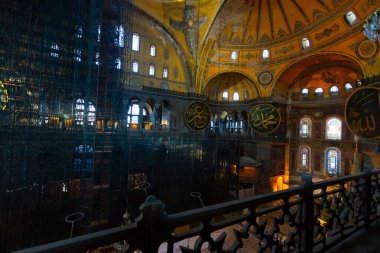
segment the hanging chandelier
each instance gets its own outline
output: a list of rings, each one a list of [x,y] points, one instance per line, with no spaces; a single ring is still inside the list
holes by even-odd
[[[380,40],[380,8],[378,8],[365,22],[363,28],[363,33],[364,33],[366,37],[372,41]]]

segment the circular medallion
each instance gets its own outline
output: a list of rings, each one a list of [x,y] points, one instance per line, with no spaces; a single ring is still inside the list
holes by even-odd
[[[267,85],[271,83],[273,79],[273,76],[271,72],[267,71],[265,72],[263,72],[259,74],[258,79],[259,83],[263,85]]]
[[[366,139],[374,139],[380,137],[380,87],[365,87],[354,91],[348,99],[345,108],[345,117],[346,123],[348,127],[353,134]]]
[[[358,46],[357,47],[356,53],[358,57],[359,58],[363,60],[367,60],[372,58],[375,57],[378,51],[378,45],[374,42],[370,40],[365,40],[361,42],[360,42]]]
[[[5,88],[4,84],[0,81],[0,110],[5,110],[8,102],[8,93],[6,89]]]
[[[261,134],[265,134],[273,132],[279,127],[281,120],[281,116],[277,108],[270,104],[258,104],[253,107],[250,111],[248,117],[248,121],[251,128],[256,132]]]
[[[186,109],[184,113],[184,119],[185,123],[190,129],[195,130],[203,130],[207,128],[209,126],[211,118],[211,112],[209,107],[206,103],[198,101],[190,104]]]

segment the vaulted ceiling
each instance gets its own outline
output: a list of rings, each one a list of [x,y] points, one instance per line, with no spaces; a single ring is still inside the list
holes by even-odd
[[[305,66],[314,69],[324,67],[321,63],[330,63],[333,57],[336,64],[346,63],[345,73],[362,78],[370,75],[379,74],[378,43],[370,43],[361,32],[363,22],[373,11],[380,7],[379,1],[357,0],[143,0],[133,0],[132,4],[159,22],[175,39],[181,46],[192,76],[193,88],[195,92],[203,93],[206,87],[206,93],[213,89],[208,82],[216,83],[216,76],[230,72],[232,76],[229,80],[234,80],[238,73],[242,73],[261,90],[257,93],[267,97],[273,94],[285,94],[301,76],[300,68],[306,70]],[[352,11],[357,19],[354,24],[348,24],[344,17],[348,11]],[[263,61],[261,55],[263,49],[270,49],[270,60]],[[310,49],[304,50],[301,42],[303,38],[307,38],[311,45]],[[231,61],[231,51],[236,51],[238,55],[237,60]],[[279,92],[272,89],[284,89]],[[313,59],[312,63],[305,59]],[[268,83],[261,82],[269,79]]]

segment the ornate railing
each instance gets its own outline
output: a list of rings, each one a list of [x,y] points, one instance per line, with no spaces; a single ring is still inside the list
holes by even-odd
[[[141,206],[141,215],[136,219],[135,223],[44,245],[17,252],[87,252],[124,252],[174,252],[178,247],[184,252],[200,252],[205,249],[217,252],[236,252],[238,248],[246,248],[253,252],[309,252],[324,252],[357,231],[368,226],[380,217],[380,170],[316,183],[312,183],[311,177],[305,174],[303,178],[304,182],[302,186],[278,192],[266,194],[169,215],[165,211],[165,204],[150,195]]]

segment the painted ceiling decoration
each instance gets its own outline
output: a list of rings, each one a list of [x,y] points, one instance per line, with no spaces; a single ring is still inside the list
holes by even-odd
[[[379,1],[355,0],[170,0],[132,0],[132,4],[157,20],[163,28],[170,33],[184,50],[184,60],[188,66],[191,78],[191,92],[201,93],[212,96],[216,89],[230,89],[234,87],[241,89],[251,87],[250,91],[257,96],[267,96],[291,94],[298,89],[295,83],[305,76],[306,68],[312,68],[314,73],[318,72],[323,80],[322,73],[328,73],[326,69],[314,70],[322,64],[327,64],[331,62],[344,65],[342,72],[354,77],[364,78],[368,75],[378,74],[379,64],[376,60],[378,56],[378,43],[372,42],[365,38],[362,32],[365,19],[380,6]],[[357,20],[351,26],[344,16],[350,11],[355,14]],[[271,56],[263,61],[262,54],[263,49],[268,49]],[[304,37],[308,39],[310,45],[307,49],[303,48],[301,42]],[[240,82],[237,73],[240,73],[247,78]],[[234,50],[237,56],[236,60],[231,60],[231,54]],[[227,84],[225,80],[234,81],[239,83]],[[305,59],[312,59],[311,64]]]

